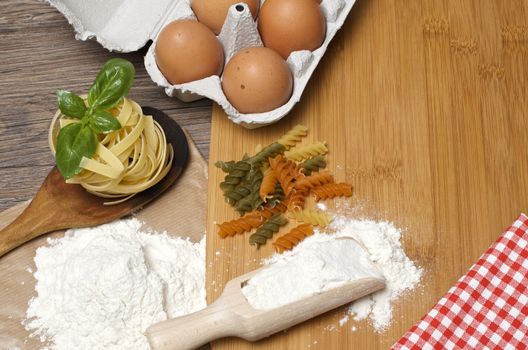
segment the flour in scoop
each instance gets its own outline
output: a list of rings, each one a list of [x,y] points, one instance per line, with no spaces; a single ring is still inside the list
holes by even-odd
[[[200,243],[194,243],[188,240],[163,234],[151,234],[142,229],[142,223],[136,219],[127,219],[92,228],[68,230],[64,238],[48,240],[49,245],[38,249],[35,258],[36,269],[35,274],[37,296],[30,301],[27,313],[26,328],[49,344],[48,350],[84,349],[150,349],[147,340],[143,333],[151,324],[173,317],[184,315],[205,308],[205,239]]]
[[[367,220],[354,220],[339,216],[334,219],[330,228],[331,234],[319,231],[304,240],[291,251],[274,255],[265,262],[266,268],[250,279],[241,290],[250,304],[257,309],[272,309],[331,289],[350,281],[364,277],[380,277],[385,279],[387,285],[385,289],[351,303],[349,314],[339,322],[342,327],[348,320],[350,315],[356,320],[369,318],[376,331],[382,331],[389,325],[392,317],[392,302],[407,290],[411,290],[420,280],[422,273],[406,255],[400,243],[401,231],[390,223]]]
[[[251,278],[241,290],[250,304],[257,309],[273,309],[340,286],[348,282],[367,277],[383,278],[369,258],[365,250],[355,241],[351,239],[338,239],[334,236],[326,235],[316,235],[314,239],[308,239],[301,243],[292,251],[280,255],[276,255],[268,262],[269,266]]]

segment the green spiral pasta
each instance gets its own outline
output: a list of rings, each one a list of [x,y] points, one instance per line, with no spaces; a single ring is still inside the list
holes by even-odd
[[[230,193],[235,190],[242,181],[246,176],[252,167],[248,162],[243,160],[235,163],[232,167],[230,172],[225,176],[224,181],[220,183],[220,187],[223,192],[227,202],[232,205],[235,203],[229,196]]]
[[[249,243],[252,245],[256,245],[258,248],[266,243],[268,239],[272,238],[273,235],[279,231],[280,227],[286,225],[289,221],[281,214],[275,214],[265,223],[253,234],[249,238]]]
[[[242,180],[240,184],[235,187],[232,191],[226,193],[226,197],[232,199],[236,208],[237,203],[247,197],[251,196],[255,191],[255,187],[260,185],[262,181],[263,175],[260,169],[256,168],[252,168]]]
[[[308,128],[306,126],[299,124],[294,127],[280,138],[279,137],[278,143],[284,145],[286,150],[288,150],[299,142],[300,142],[302,138],[306,136],[308,132]]]
[[[218,168],[220,168],[223,172],[228,173],[229,173],[234,170],[234,169],[236,162],[234,161],[226,161],[228,162],[222,161],[217,161],[214,165]]]
[[[285,151],[285,147],[277,143],[272,143],[264,148],[251,158],[246,154],[241,161],[235,162],[231,161],[227,162],[217,162],[215,165],[228,173],[223,181],[220,185],[226,199],[226,202],[235,207],[239,212],[244,213],[253,209],[261,205],[258,199],[253,195],[254,191],[253,185],[257,184],[254,175],[249,176],[250,172],[254,170],[254,174],[262,173],[262,166],[269,158]],[[244,181],[245,179],[250,181]]]
[[[283,153],[286,149],[285,146],[277,142],[271,144],[263,148],[263,149],[248,160],[252,165],[261,167],[260,166],[270,158],[272,158],[279,154]]]
[[[261,206],[263,202],[260,196],[259,192],[263,177],[263,174],[260,168],[252,168],[248,173],[242,184],[238,186],[230,193],[225,195],[232,196],[239,193],[242,194],[246,194],[243,197],[236,199],[235,208],[238,212],[242,215],[247,212],[254,210]]]
[[[220,184],[220,188],[225,191],[234,188],[234,186],[238,185],[247,174],[250,170],[252,168],[250,164],[246,161],[237,161],[232,167],[230,172],[225,176],[224,181]]]
[[[231,173],[233,171],[238,167],[237,163],[239,162],[231,161],[218,161],[214,164],[216,168],[220,168],[223,172],[227,173]],[[246,161],[250,158],[248,154],[247,153],[243,155],[242,161]]]
[[[242,199],[235,205],[235,209],[240,215],[244,215],[245,213],[250,212],[262,206],[263,202],[261,198],[253,193],[252,193]]]
[[[251,191],[251,184],[245,180],[243,180],[240,184],[234,187],[233,189],[229,191],[224,194],[225,197],[227,202],[233,206],[236,206],[238,202],[247,196],[250,195]]]
[[[316,172],[326,167],[326,161],[324,155],[318,155],[308,159],[301,164],[301,168],[304,170],[304,174],[308,176],[312,174],[312,172]]]
[[[245,215],[244,214],[252,211],[252,204],[250,198],[246,197],[243,198],[234,205],[235,210],[241,215]]]

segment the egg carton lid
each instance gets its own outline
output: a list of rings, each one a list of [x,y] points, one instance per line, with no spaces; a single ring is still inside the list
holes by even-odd
[[[94,39],[108,50],[126,53],[136,51],[143,47],[148,41],[156,37],[158,33],[165,24],[177,18],[195,18],[193,13],[189,6],[187,1],[161,0],[149,1],[137,0],[44,0],[63,14],[70,24],[74,27],[76,39],[81,40]]]

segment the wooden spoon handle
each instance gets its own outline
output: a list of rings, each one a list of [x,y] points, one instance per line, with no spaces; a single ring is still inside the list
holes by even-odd
[[[153,350],[187,350],[196,349],[214,340],[228,336],[232,336],[240,325],[237,321],[236,317],[222,306],[221,298],[214,303],[202,310],[185,316],[160,322],[148,328],[146,332],[150,345]]]
[[[53,230],[49,223],[53,221],[53,212],[50,210],[43,210],[40,208],[39,201],[34,199],[24,211],[12,222],[2,230],[0,232],[0,257],[12,250],[36,237]]]

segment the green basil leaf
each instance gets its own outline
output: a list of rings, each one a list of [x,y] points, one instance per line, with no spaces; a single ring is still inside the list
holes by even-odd
[[[117,118],[116,118],[106,111],[97,111],[90,117],[90,126],[95,132],[100,133],[108,133],[119,130],[121,127],[121,125]]]
[[[58,104],[59,108],[64,115],[80,119],[84,116],[87,109],[83,99],[75,94],[71,92],[64,90],[58,90],[56,93],[58,100]]]
[[[123,97],[127,95],[132,85],[135,73],[134,66],[127,60],[119,58],[114,58],[106,62],[101,69],[96,78],[94,83],[89,90],[88,95],[88,102],[91,110],[107,110],[113,107],[119,103]]]
[[[64,179],[68,179],[79,173],[82,170],[79,165],[83,157],[91,158],[95,153],[97,145],[97,138],[94,132],[88,127],[84,126],[80,123],[75,123],[66,126],[60,130],[57,141],[56,156],[56,160],[57,166]]]

